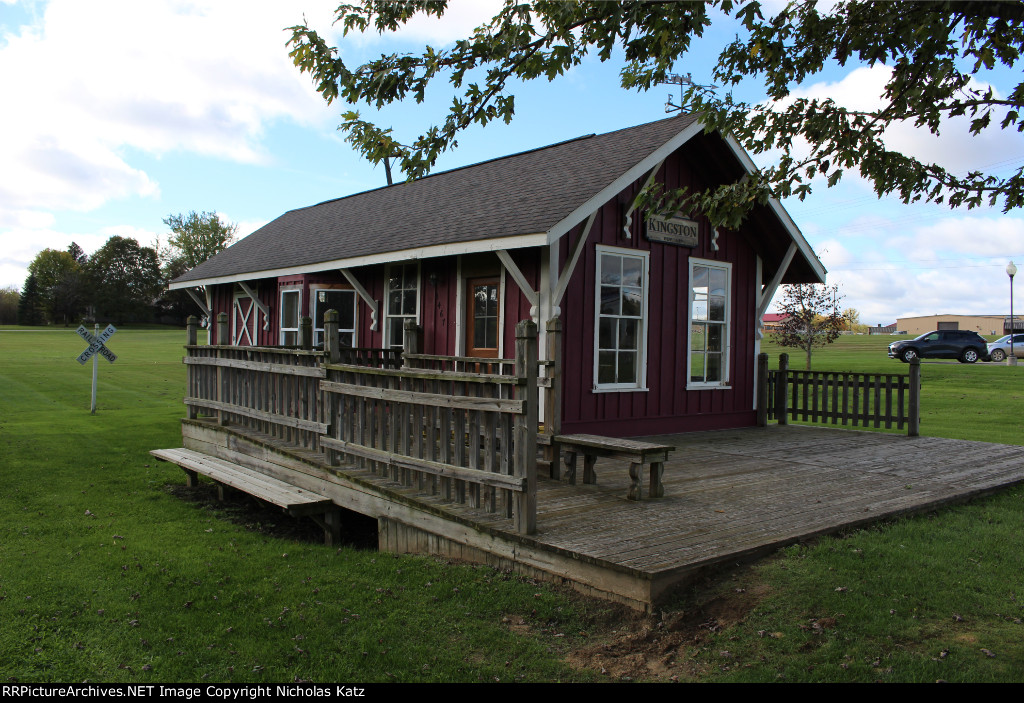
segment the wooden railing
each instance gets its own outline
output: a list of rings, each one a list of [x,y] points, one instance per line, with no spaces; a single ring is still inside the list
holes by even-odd
[[[767,354],[760,354],[758,368],[758,423],[763,426],[771,419],[785,425],[789,420],[866,428],[907,429],[908,435],[918,436],[920,420],[920,365],[918,359],[910,363],[910,374],[871,374],[867,373],[789,370],[787,353],[780,355],[780,367],[776,370],[768,370]]]
[[[516,326],[516,359],[486,361],[502,373],[476,373],[466,370],[401,367],[400,350],[341,349],[338,343],[337,314],[329,310],[324,321],[325,343],[324,351],[271,348],[195,345],[195,325],[190,325],[187,350],[189,418],[213,414],[219,421],[272,436],[292,445],[325,453],[325,463],[354,465],[444,500],[491,512],[511,520],[515,530],[528,534],[536,530],[536,496],[538,401],[537,325],[527,320]]]
[[[317,449],[319,437],[326,429],[319,383],[325,377],[322,352],[270,348],[196,345],[190,328],[190,342],[184,362],[188,367],[186,403],[190,419],[205,415],[216,416],[221,424],[232,424],[280,439],[297,447]]]

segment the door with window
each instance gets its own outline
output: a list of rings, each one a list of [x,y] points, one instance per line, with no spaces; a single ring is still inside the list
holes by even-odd
[[[466,309],[466,356],[485,358],[497,358],[499,349],[499,302],[500,286],[498,277],[468,279],[466,283],[467,304]]]

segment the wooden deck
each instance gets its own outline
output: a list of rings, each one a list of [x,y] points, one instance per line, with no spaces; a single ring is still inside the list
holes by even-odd
[[[802,539],[965,500],[1024,481],[1024,447],[955,440],[796,426],[781,426],[642,438],[678,447],[665,462],[663,499],[641,501],[627,501],[628,467],[605,459],[596,462],[597,485],[573,485],[544,479],[538,480],[536,535],[522,535],[511,530],[508,521],[462,504],[451,504],[363,469],[324,466],[313,454],[282,448],[272,440],[198,421],[184,421],[185,446],[232,459],[331,497],[337,504],[378,518],[382,550],[440,554],[574,584],[579,590],[647,609],[708,567],[736,562]]]

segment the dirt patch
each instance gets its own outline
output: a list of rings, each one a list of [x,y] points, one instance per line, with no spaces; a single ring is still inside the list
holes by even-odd
[[[646,616],[636,614],[624,617],[593,632],[588,644],[570,651],[566,659],[573,666],[597,671],[613,680],[639,680],[682,681],[696,679],[705,673],[706,665],[694,658],[697,652],[711,644],[717,633],[742,621],[768,594],[766,585],[736,586],[724,591],[720,590],[695,596],[692,604],[681,610]],[[722,656],[728,658],[729,652],[721,652]]]

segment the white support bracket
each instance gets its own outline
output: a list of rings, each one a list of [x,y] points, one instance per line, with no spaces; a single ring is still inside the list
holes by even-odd
[[[664,158],[652,169],[641,188],[637,193],[628,209],[624,215],[623,222],[623,231],[625,239],[631,239],[631,232],[632,214],[636,208],[640,196],[653,181],[657,173],[664,163]]]
[[[348,268],[340,268],[340,272],[352,286],[360,297],[367,305],[370,309],[371,317],[371,322],[370,329],[375,332],[378,328],[379,310],[379,303],[373,299],[365,288]]]
[[[249,285],[243,281],[239,281],[239,285],[247,295],[264,315],[264,322],[263,329],[268,331],[270,323],[270,310],[258,297]]]
[[[497,255],[507,272],[511,276],[527,299],[531,306],[531,317],[536,317],[539,313],[539,296],[537,291],[532,288],[519,268],[509,254],[506,249],[496,250]]]
[[[186,288],[185,291],[199,307],[205,317],[210,318],[210,309],[206,301],[202,300],[195,291],[198,290],[204,290],[201,288]]]
[[[570,280],[583,250],[593,224],[599,211],[595,210],[589,217],[583,230],[574,244],[566,265],[559,276],[551,303],[552,307],[559,306],[567,288]]]
[[[758,327],[760,327],[761,321],[773,297],[797,250],[797,246],[795,242],[791,242],[787,252],[774,275],[772,279],[762,290],[758,291],[757,317]]]

